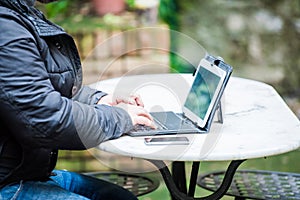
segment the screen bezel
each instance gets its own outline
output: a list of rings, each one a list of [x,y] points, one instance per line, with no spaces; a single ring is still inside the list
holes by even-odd
[[[202,119],[192,111],[189,108],[185,107],[185,104],[187,100],[188,96],[186,98],[185,102],[183,106],[183,111],[184,115],[194,122],[198,126],[201,128],[204,128],[206,124],[213,107],[222,87],[222,85],[225,79],[226,75],[226,71],[223,70],[217,66],[213,63],[211,63],[205,59],[202,59],[199,64],[196,71],[195,76],[193,83],[190,88],[190,90],[188,94],[190,93],[197,77],[198,73],[201,68],[205,68],[207,70],[220,77],[220,79],[218,83],[214,94],[209,105],[207,110],[203,119]]]

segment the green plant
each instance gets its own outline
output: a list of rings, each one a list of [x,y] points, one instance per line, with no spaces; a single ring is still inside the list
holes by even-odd
[[[56,17],[61,14],[67,14],[67,12],[71,2],[70,0],[61,0],[59,1],[50,3],[45,5],[45,15],[50,19]]]
[[[125,2],[127,5],[129,9],[133,9],[135,6],[135,0],[126,0]]]

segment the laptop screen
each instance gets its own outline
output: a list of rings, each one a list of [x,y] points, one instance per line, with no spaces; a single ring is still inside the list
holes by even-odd
[[[203,120],[205,117],[207,112],[208,112],[210,104],[212,100],[217,89],[218,85],[220,82],[221,77],[203,67],[200,67],[195,76],[195,78],[194,82],[185,102],[184,106],[192,112],[197,116]]]

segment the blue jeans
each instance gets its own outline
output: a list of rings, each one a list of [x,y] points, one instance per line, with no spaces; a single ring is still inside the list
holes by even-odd
[[[15,184],[8,185],[0,189],[0,199],[3,200],[86,200],[90,199],[105,200],[122,200],[120,199],[138,200],[133,194],[121,187],[111,183],[95,178],[87,176],[72,172],[60,170],[54,170],[55,176],[51,176],[49,180],[44,182],[40,181],[20,181],[19,183]]]

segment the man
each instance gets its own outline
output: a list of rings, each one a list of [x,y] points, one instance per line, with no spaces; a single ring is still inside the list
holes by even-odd
[[[102,142],[110,139],[119,137],[132,128],[136,124],[143,124],[152,126],[152,118],[143,108],[143,103],[137,95],[126,98],[113,99],[111,95],[85,87],[81,87],[81,65],[77,50],[73,40],[63,29],[45,19],[42,13],[34,7],[35,0],[0,0],[0,111],[0,199],[125,199],[136,199],[131,193],[115,185],[96,179],[65,171],[53,170],[56,163],[58,150],[62,149],[71,150],[82,150],[97,146]],[[45,4],[52,0],[40,0]]]

